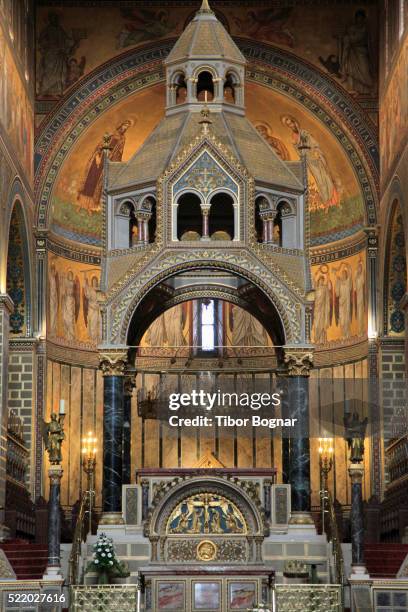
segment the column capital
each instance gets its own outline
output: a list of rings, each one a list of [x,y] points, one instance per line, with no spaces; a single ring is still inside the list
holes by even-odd
[[[0,294],[0,309],[1,309],[5,308],[10,315],[12,313],[14,308],[14,304],[12,300],[9,295],[6,293],[4,294]]]
[[[59,485],[63,474],[63,470],[61,466],[62,465],[51,465],[49,468],[48,473],[50,480],[50,484],[53,485]]]
[[[358,463],[354,464],[350,464],[348,470],[352,485],[355,484],[361,484],[364,474],[364,467],[362,463],[356,464]]]
[[[103,376],[124,376],[127,363],[127,347],[121,347],[119,348],[108,348],[105,350],[100,350],[99,355],[99,366],[102,371]]]
[[[284,356],[284,362],[287,368],[287,374],[290,376],[309,376],[311,368],[313,367],[313,347],[309,346],[305,347],[287,346],[283,346]]]

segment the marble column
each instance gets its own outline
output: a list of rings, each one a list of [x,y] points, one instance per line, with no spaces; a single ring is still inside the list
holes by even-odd
[[[202,208],[202,240],[208,240],[210,239],[209,234],[209,217],[210,209],[208,208]]]
[[[124,411],[124,372],[126,364],[126,353],[121,350],[117,351],[113,350],[101,355],[100,364],[104,377],[103,449],[103,514],[100,524],[118,524],[123,523],[121,508],[123,466],[123,433]]]
[[[133,380],[126,376],[124,383],[124,393],[123,438],[123,446],[122,451],[123,455],[122,476],[122,480],[123,484],[131,484],[131,405],[133,390],[135,385]]]
[[[48,506],[48,557],[47,566],[43,579],[62,579],[60,551],[61,529],[61,519],[60,500],[61,480],[63,471],[60,465],[51,465],[49,469],[50,488]]]
[[[351,532],[352,554],[352,574],[355,577],[368,574],[364,563],[364,519],[363,508],[362,481],[364,473],[364,468],[362,463],[351,463],[349,469],[349,473],[351,481],[351,509],[350,516]]]
[[[310,472],[309,412],[309,374],[312,363],[313,355],[310,349],[285,348],[284,359],[287,369],[287,377],[283,386],[284,396],[282,406],[282,413],[285,419],[295,419],[294,426],[285,430],[282,442],[282,454],[284,481],[291,484],[291,495],[292,523],[312,523],[310,512],[311,507]]]

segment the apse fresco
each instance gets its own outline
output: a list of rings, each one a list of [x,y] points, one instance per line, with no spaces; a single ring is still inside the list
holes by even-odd
[[[249,83],[246,89],[247,116],[279,156],[286,161],[299,160],[299,147],[304,144],[309,147],[307,154],[309,173],[309,203],[311,219],[312,245],[337,240],[355,232],[361,227],[364,221],[364,212],[362,195],[353,171],[341,147],[327,129],[301,106],[287,97],[276,93],[260,85]]]
[[[26,90],[12,54],[5,39],[2,29],[0,27],[0,121],[17,155],[17,158],[24,170],[28,179],[32,181],[33,175],[32,155],[33,139],[33,133],[32,108]]]
[[[90,244],[99,244],[101,232],[101,202],[103,155],[102,147],[104,134],[108,133],[112,135],[111,145],[111,159],[115,161],[128,160],[144,141],[164,114],[164,101],[165,93],[164,86],[158,85],[143,91],[112,107],[96,121],[91,126],[78,141],[62,168],[53,193],[52,204],[52,227],[55,232],[66,238]]]
[[[312,266],[312,276],[315,292],[315,298],[313,310],[312,341],[317,345],[323,345],[354,342],[358,338],[367,338],[367,294],[366,261],[365,251],[361,251],[353,256],[333,262]]]
[[[399,155],[407,144],[408,128],[408,39],[406,38],[395,67],[392,78],[391,78],[381,104],[380,125],[380,146],[382,170],[382,177],[385,184],[389,172],[395,161],[399,159]]]
[[[288,98],[265,87],[252,83],[246,83],[247,116],[283,160],[299,160],[299,145],[305,142],[310,148],[308,154],[310,189],[309,199],[311,212],[312,244],[324,243],[344,238],[358,230],[364,222],[364,213],[361,193],[352,169],[341,147],[325,127],[299,105]],[[101,206],[103,137],[105,133],[112,134],[111,158],[117,161],[127,161],[152,131],[164,114],[165,91],[163,85],[156,85],[132,96],[112,107],[94,122],[79,139],[62,167],[53,192],[52,229],[62,237],[89,244],[100,245],[101,225]]]
[[[98,267],[76,262],[54,255],[50,253],[48,269],[48,310],[47,337],[52,341],[69,347],[87,349],[95,349],[100,341],[101,333],[101,319],[99,305],[97,299],[97,292],[99,288],[100,274],[100,268]]]
[[[169,309],[155,319],[144,334],[140,344],[142,348],[141,355],[169,355],[169,350],[179,356],[189,352],[189,348],[197,343],[197,329],[198,325],[197,302],[186,301]],[[241,356],[245,354],[252,355],[251,347],[272,347],[273,343],[265,329],[259,321],[248,312],[239,306],[223,301],[220,308],[219,327],[216,333],[217,344],[227,348],[231,347],[231,356],[235,355],[237,347]]]
[[[339,4],[337,12],[333,6],[319,6],[319,12],[312,6],[269,6],[265,5],[239,6],[235,2],[230,6],[213,1],[211,5],[220,20],[233,36],[248,38],[281,47],[303,58],[328,74],[353,95],[374,97],[377,85],[374,76],[376,68],[377,46],[377,13],[375,5],[362,7],[358,3]],[[90,7],[65,6],[62,10],[54,5],[39,7],[37,15],[37,93],[41,98],[59,97],[82,77],[106,61],[127,50],[160,40],[178,36],[199,7],[200,1],[176,4],[171,9],[163,3],[137,2],[138,6],[117,6],[95,11]]]

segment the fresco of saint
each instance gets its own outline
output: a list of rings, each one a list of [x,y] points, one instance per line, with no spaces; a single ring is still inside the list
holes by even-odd
[[[335,292],[336,300],[336,305],[335,309],[336,317],[336,322],[340,327],[343,338],[348,339],[351,333],[352,309],[353,308],[352,293],[353,285],[351,267],[348,263],[343,263],[338,269],[334,269],[336,276]]]
[[[256,122],[255,126],[257,130],[263,137],[273,149],[280,159],[284,161],[290,161],[290,154],[286,146],[282,140],[272,135],[272,130],[269,124],[265,122]]]
[[[292,131],[292,140],[293,144],[300,154],[305,154],[309,170],[315,181],[316,185],[321,201],[321,208],[326,212],[333,206],[338,206],[340,203],[340,195],[326,158],[319,144],[313,136],[307,131],[301,128],[299,122],[292,115],[282,115],[281,120],[283,125]]]
[[[82,184],[78,192],[77,199],[79,206],[85,209],[90,213],[100,211],[103,179],[104,148],[105,144],[103,140],[98,143],[89,160],[85,171]],[[125,136],[127,129],[133,125],[133,120],[128,119],[120,124],[110,138],[109,143],[110,150],[109,157],[110,161],[121,162],[126,138]]]
[[[333,288],[329,277],[324,271],[322,266],[319,272],[320,272],[315,278],[315,298],[313,316],[313,321],[314,339],[317,344],[325,344],[327,341],[327,333],[331,323],[333,311]]]
[[[339,40],[339,63],[343,81],[351,91],[360,94],[369,94],[373,92],[374,82],[371,65],[371,46],[365,10],[359,10],[355,12],[354,22],[348,25],[345,33]]]

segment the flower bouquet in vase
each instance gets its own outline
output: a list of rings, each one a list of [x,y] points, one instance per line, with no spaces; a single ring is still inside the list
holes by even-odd
[[[86,572],[96,572],[98,576],[98,584],[111,584],[114,578],[127,578],[130,574],[128,569],[124,563],[119,561],[116,557],[112,539],[101,533],[93,547],[93,556],[92,560],[87,567]]]

